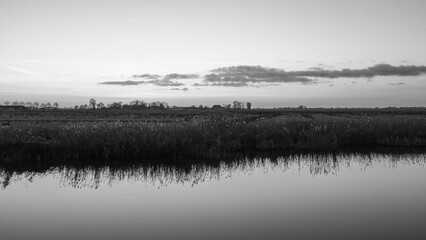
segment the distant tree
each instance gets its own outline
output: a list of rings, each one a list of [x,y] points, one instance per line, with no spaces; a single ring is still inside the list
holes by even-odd
[[[201,103],[199,106],[200,109],[203,109],[204,107]]]
[[[17,106],[19,104],[18,101],[16,101],[12,102],[13,107],[14,106]]]
[[[93,98],[92,97],[89,101],[89,104],[90,108],[95,109],[96,107],[96,100]]]
[[[80,106],[76,105],[75,104],[74,109],[79,109],[79,107]]]
[[[147,104],[143,101],[138,100],[134,100],[130,102],[129,105],[134,106],[138,106],[145,105]]]
[[[26,101],[25,106],[33,108],[31,107],[33,107],[33,103],[31,102],[27,102]]]
[[[102,103],[104,102],[101,102],[97,103],[97,108],[100,109],[104,108],[106,106]]]
[[[240,109],[244,108],[244,103],[238,101],[234,101],[233,104],[233,108],[236,109]]]
[[[58,108],[59,106],[59,105],[56,101],[53,105],[54,108]]]
[[[10,101],[8,101],[4,102],[5,105],[8,106],[11,104]]]
[[[39,104],[40,106],[39,102],[34,102],[33,105],[35,108],[39,108]]]
[[[114,109],[121,109],[122,107],[122,102],[114,102],[110,104],[109,103],[109,108]]]
[[[21,101],[17,104],[20,106],[25,106],[25,102]]]
[[[233,108],[236,109],[239,107],[239,102],[238,101],[234,101],[233,104]]]
[[[41,103],[40,105],[40,109],[46,108],[47,107],[45,103]]]
[[[51,103],[49,102],[47,102],[46,105],[47,109],[48,108],[52,107]]]
[[[226,109],[231,109],[231,104],[223,104],[223,107]]]
[[[249,110],[253,107],[252,106],[251,102],[247,102],[246,105],[248,110]]]

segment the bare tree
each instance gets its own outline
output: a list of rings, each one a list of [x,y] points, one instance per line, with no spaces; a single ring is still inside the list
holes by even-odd
[[[108,104],[108,108],[115,109],[121,109],[122,107],[122,102],[114,102],[110,104]]]
[[[98,109],[101,109],[105,107],[104,103],[102,102],[100,102],[96,104]]]
[[[233,103],[233,107],[234,109],[238,109],[239,107],[239,102],[238,101],[234,101]]]
[[[90,108],[95,109],[96,107],[96,100],[93,98],[92,97],[89,101],[89,104]]]
[[[223,107],[226,109],[231,109],[231,104],[223,104]]]

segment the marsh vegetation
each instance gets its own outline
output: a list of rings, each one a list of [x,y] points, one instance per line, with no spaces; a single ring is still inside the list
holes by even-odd
[[[299,110],[253,110],[249,111],[179,110],[135,111],[121,111],[73,110],[10,112],[3,112],[0,118],[2,122],[8,121],[8,125],[0,127],[0,165],[23,165],[27,164],[52,165],[59,163],[102,162],[115,163],[124,161],[143,162],[155,161],[170,162],[180,162],[193,159],[210,161],[214,159],[233,158],[237,156],[252,156],[262,152],[313,151],[334,151],[342,148],[365,147],[407,147],[422,148],[426,147],[426,116],[423,112],[361,111],[349,110],[345,111],[321,110],[317,111],[303,109]]]

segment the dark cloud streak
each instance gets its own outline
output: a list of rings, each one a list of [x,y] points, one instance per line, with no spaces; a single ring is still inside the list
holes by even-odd
[[[426,66],[394,66],[387,64],[380,64],[364,69],[359,69],[351,70],[353,69],[331,70],[320,70],[302,71],[298,71],[288,72],[289,76],[300,77],[308,77],[329,78],[333,79],[334,78],[370,78],[378,76],[418,76],[426,73]]]
[[[174,74],[169,74],[164,77],[163,79],[194,79],[199,78],[199,75],[195,74],[182,74],[172,73]]]
[[[253,84],[286,83],[292,83],[313,84],[317,83],[316,78],[327,78],[331,79],[340,78],[367,78],[369,79],[378,76],[418,76],[426,73],[426,66],[394,66],[387,64],[380,64],[364,69],[325,70],[321,68],[311,68],[305,71],[286,71],[274,68],[266,68],[259,66],[236,66],[220,68],[212,70],[211,74],[205,75],[203,84],[211,86],[227,86],[240,87],[253,86]],[[195,86],[203,86],[201,83]]]
[[[137,85],[145,83],[144,81],[109,81],[105,82],[98,83],[100,84],[111,85],[117,85],[126,86]]]
[[[209,86],[240,87],[260,87],[285,83],[290,83],[313,84],[319,83],[318,79],[323,78],[333,79],[338,78],[365,78],[370,79],[377,76],[418,76],[426,73],[426,66],[394,66],[387,64],[379,64],[374,66],[363,69],[326,70],[320,67],[310,68],[304,71],[287,71],[275,68],[269,68],[258,66],[235,66],[219,68],[211,70],[209,74],[205,75],[202,82],[192,84],[196,87]],[[176,79],[178,80],[187,79],[196,79],[201,77],[196,74],[181,74],[173,73],[164,76],[147,74],[137,75],[133,75],[134,78],[142,78],[149,79],[149,81],[117,81],[103,82],[99,84],[119,85],[126,86],[132,85],[149,84],[164,87],[178,87],[186,84],[172,80]]]

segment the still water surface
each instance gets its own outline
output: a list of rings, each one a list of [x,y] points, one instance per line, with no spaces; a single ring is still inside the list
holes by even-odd
[[[216,166],[200,165],[184,168],[160,166],[154,167],[128,167],[123,169],[101,168],[56,168],[40,173],[28,172],[9,174],[2,170],[0,177],[4,187],[0,190],[0,239],[7,239],[305,239],[426,239],[426,154],[352,154],[348,155],[300,155],[275,159],[263,158],[222,163]]]

